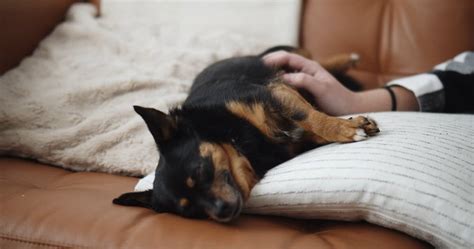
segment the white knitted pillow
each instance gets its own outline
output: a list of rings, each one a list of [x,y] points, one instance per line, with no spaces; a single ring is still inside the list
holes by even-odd
[[[253,190],[245,212],[249,213],[286,216],[290,217],[345,220],[362,220],[398,230],[427,241],[439,248],[474,248],[474,179],[474,115],[431,114],[421,113],[374,113],[369,116],[378,121],[381,131],[379,135],[362,142],[345,144],[331,144],[308,152],[269,171]]]

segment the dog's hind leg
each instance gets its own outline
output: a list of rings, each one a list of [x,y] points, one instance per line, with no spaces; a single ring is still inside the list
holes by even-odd
[[[282,115],[293,120],[296,125],[304,129],[307,134],[305,137],[318,144],[323,144],[333,142],[350,142],[363,140],[370,136],[374,135],[379,132],[377,125],[373,120],[360,116],[353,118],[345,119],[329,116],[321,112],[317,111],[293,88],[283,83],[278,82],[268,85],[273,97],[277,99],[282,104]]]
[[[353,53],[348,53],[344,54],[338,54],[330,57],[324,60],[320,60],[320,65],[327,70],[332,74],[337,74],[346,72],[349,69],[353,67],[359,62],[360,58],[359,54]]]

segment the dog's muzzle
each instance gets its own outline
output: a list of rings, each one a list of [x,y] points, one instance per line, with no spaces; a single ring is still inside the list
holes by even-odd
[[[214,200],[211,204],[206,205],[205,211],[209,217],[216,221],[221,222],[229,222],[238,217],[242,209],[243,205],[243,201],[240,193],[235,201],[231,202],[218,199]]]

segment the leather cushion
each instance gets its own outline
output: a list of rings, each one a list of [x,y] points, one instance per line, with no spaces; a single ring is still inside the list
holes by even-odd
[[[58,246],[63,247],[134,248],[311,248],[379,248],[381,244],[386,248],[429,248],[430,246],[406,235],[398,232],[362,222],[356,223],[325,221],[294,220],[283,218],[244,215],[233,224],[220,224],[207,220],[194,220],[186,219],[169,214],[158,214],[146,209],[112,205],[111,200],[123,192],[130,191],[137,182],[136,178],[119,176],[100,173],[74,172],[19,159],[3,158],[0,161],[0,248],[30,247],[35,248]]]
[[[435,65],[453,57],[463,51],[474,50],[474,0],[460,0],[455,2],[442,0],[360,0],[356,1],[336,0],[306,0],[303,12],[301,32],[301,44],[311,52],[316,59],[321,59],[337,53],[348,52],[355,52],[361,55],[360,65],[350,73],[361,81],[367,89],[383,85],[392,79],[428,71]]]

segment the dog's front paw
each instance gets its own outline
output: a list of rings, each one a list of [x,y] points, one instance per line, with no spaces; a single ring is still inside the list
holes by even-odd
[[[373,136],[380,131],[375,121],[369,118],[361,116],[358,116],[354,118],[349,118],[349,121],[351,121],[353,130],[355,127],[355,133],[352,137],[353,142],[354,141],[359,141],[364,140],[368,138],[368,136]]]

